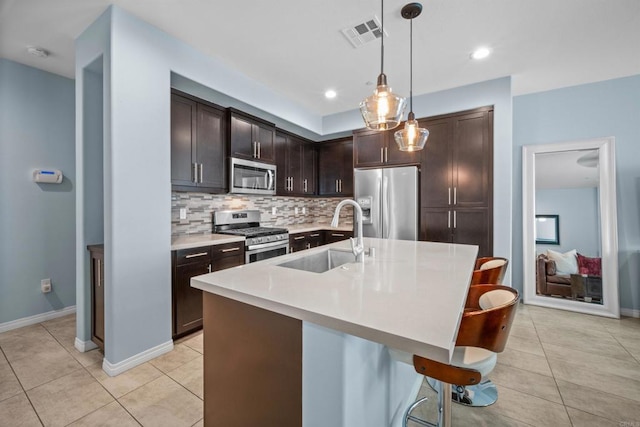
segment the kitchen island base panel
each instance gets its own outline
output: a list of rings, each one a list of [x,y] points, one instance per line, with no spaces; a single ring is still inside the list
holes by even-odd
[[[204,324],[204,418],[205,426],[243,427],[253,425],[302,426],[302,321],[213,294],[204,291],[203,296]]]

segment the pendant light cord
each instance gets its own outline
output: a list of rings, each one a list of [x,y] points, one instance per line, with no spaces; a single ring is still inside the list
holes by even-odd
[[[384,58],[384,0],[381,0],[381,74],[383,74]]]
[[[413,58],[413,46],[412,48],[413,40],[413,33],[412,26],[413,18],[411,18],[410,21],[410,111],[412,114],[413,110],[413,106],[412,85],[412,76],[413,64],[412,66]]]

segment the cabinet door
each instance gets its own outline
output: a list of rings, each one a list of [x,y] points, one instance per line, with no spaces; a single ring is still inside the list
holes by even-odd
[[[230,120],[230,156],[235,157],[253,160],[256,154],[255,141],[253,133],[253,124],[246,118],[231,113]]]
[[[92,293],[92,341],[98,345],[104,351],[104,263],[104,257],[103,253],[93,252],[91,253]]]
[[[322,231],[313,231],[315,232],[310,232],[308,233],[307,242],[307,246],[310,248],[318,247],[324,244],[324,236]]]
[[[421,209],[420,228],[420,240],[425,241],[449,243],[452,241],[452,220],[453,213],[449,208],[444,207],[442,208],[425,208]]]
[[[423,120],[419,121],[421,127],[428,129],[430,134],[422,153],[421,172],[421,205],[424,207],[449,207],[453,200],[452,167],[451,145],[452,129],[452,122],[449,118],[439,120]]]
[[[276,175],[276,195],[288,195],[289,189],[289,182],[288,159],[288,139],[287,135],[280,133],[276,133],[275,138],[276,164],[277,168]]]
[[[289,137],[288,152],[288,164],[289,176],[290,176],[292,185],[290,194],[295,195],[304,195],[303,170],[303,142],[295,137]]]
[[[303,193],[306,195],[312,195],[316,194],[317,178],[317,157],[315,144],[311,143],[302,143],[302,179]]]
[[[297,233],[289,235],[289,247],[290,253],[297,252],[302,250],[307,249],[307,233]]]
[[[173,94],[171,96],[171,181],[172,185],[196,187],[194,171],[196,136],[195,134],[197,113],[196,115],[197,103],[189,99]]]
[[[455,195],[454,201],[455,207],[487,207],[491,198],[492,172],[492,145],[490,139],[489,111],[468,114],[455,118],[453,136],[453,171]]]
[[[275,163],[275,150],[274,146],[275,134],[275,127],[260,123],[255,123],[253,126],[253,133],[254,141],[259,143],[257,157],[260,161]]]
[[[347,139],[340,144],[342,153],[342,169],[340,175],[339,190],[340,188],[340,195],[345,196],[353,196],[354,192],[353,179],[353,172],[354,168],[353,163],[353,142],[352,138]]]
[[[200,178],[199,187],[206,187],[223,192],[226,191],[226,150],[224,137],[225,135],[225,122],[224,111],[219,110],[202,104],[198,104],[197,109],[197,125],[196,129],[197,145],[197,158],[196,162],[200,164]]]
[[[319,146],[318,153],[319,191],[319,195],[334,195],[338,193],[338,181],[342,173],[344,158],[344,152],[341,144],[332,142],[322,142]]]
[[[420,163],[422,153],[419,151],[410,152],[404,151],[400,151],[396,142],[395,143],[394,132],[405,127],[403,122],[400,126],[392,130],[385,132],[386,141],[385,156],[385,164],[395,166]]]
[[[217,271],[226,269],[241,265],[244,265],[244,250],[232,256],[226,256],[216,260],[212,260],[212,271]]]
[[[492,226],[489,222],[489,212],[488,208],[474,208],[470,209],[457,209],[454,211],[453,226],[453,243],[479,245],[478,257],[493,256],[492,249]]]
[[[365,131],[356,131],[353,136],[354,156],[354,167],[370,167],[383,165],[385,156],[384,150],[386,146],[386,139],[385,132],[379,131],[363,130]]]
[[[173,294],[175,307],[174,328],[174,335],[181,334],[202,326],[202,291],[191,287],[190,284],[190,279],[195,276],[208,273],[209,271],[209,261],[189,264],[176,267]]]

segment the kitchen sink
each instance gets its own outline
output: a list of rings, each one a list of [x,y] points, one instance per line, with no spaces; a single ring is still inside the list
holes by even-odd
[[[352,252],[341,251],[339,250],[329,249],[324,251],[289,261],[277,265],[277,266],[317,273],[323,273],[327,271],[338,267],[344,264],[355,262],[355,257]]]

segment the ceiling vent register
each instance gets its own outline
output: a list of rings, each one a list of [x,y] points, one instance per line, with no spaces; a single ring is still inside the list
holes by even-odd
[[[367,19],[362,23],[341,30],[342,33],[355,49],[367,43],[369,43],[381,37],[382,33],[379,19],[374,15],[371,19]]]

